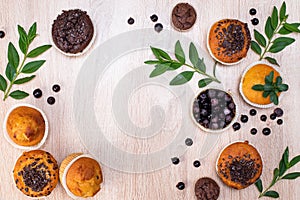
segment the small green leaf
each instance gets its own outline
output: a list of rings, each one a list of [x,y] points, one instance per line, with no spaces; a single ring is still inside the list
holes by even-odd
[[[18,100],[20,99],[27,98],[25,97],[29,96],[29,94],[23,91],[17,90],[12,92],[8,95],[11,97]]]
[[[295,39],[288,37],[278,37],[280,38],[276,38],[273,42],[274,43],[280,43],[281,42],[287,44],[285,45],[289,45],[293,43],[294,41],[295,43]]]
[[[260,179],[258,179],[255,183],[255,185],[260,193],[261,191],[262,193],[263,189],[262,180]]]
[[[143,63],[151,65],[155,64],[159,64],[162,62],[158,60],[150,60],[146,61]]]
[[[28,40],[29,44],[33,41],[36,36],[37,25],[36,22],[30,27],[28,34]]]
[[[254,35],[255,39],[261,46],[266,47],[266,40],[264,36],[256,30],[254,30]]]
[[[274,33],[274,30],[271,24],[271,17],[268,17],[268,18],[265,25],[265,33],[269,40],[273,35]]]
[[[168,70],[175,70],[181,67],[183,65],[180,63],[172,63],[169,68]]]
[[[277,94],[275,92],[271,92],[270,95],[270,101],[274,103],[276,105],[280,104],[279,103]]]
[[[33,75],[29,77],[20,78],[22,79],[18,79],[13,83],[16,84],[21,84],[31,81],[34,77],[35,79],[35,75]]]
[[[8,60],[15,69],[18,67],[19,63],[19,55],[14,45],[10,42],[8,46]]]
[[[23,54],[26,54],[28,47],[28,40],[27,35],[24,29],[24,28],[19,25],[18,24],[19,40],[19,47]]]
[[[28,53],[27,57],[32,58],[34,58],[40,55],[52,47],[52,45],[45,45],[38,47],[34,49]]]
[[[167,60],[171,60],[170,56],[164,51],[160,49],[153,47],[151,47],[151,49],[153,53],[157,59],[162,60],[162,58],[163,58]]]
[[[260,84],[256,84],[258,85],[255,85],[251,88],[254,90],[259,91],[263,91],[264,89],[264,85]]]
[[[45,60],[39,60],[37,61],[33,61],[28,63],[23,67],[22,72],[22,73],[29,74],[34,72],[38,70],[45,62]]]
[[[286,35],[291,33],[293,32],[288,30],[284,27],[283,27],[277,32],[282,35]]]
[[[263,59],[265,59],[272,64],[279,66],[280,66],[277,61],[276,59],[270,57],[266,57]]]
[[[265,79],[265,83],[270,84],[274,83],[273,82],[274,76],[274,71],[272,71],[269,73],[270,74],[266,76]]]
[[[285,19],[286,11],[286,4],[287,3],[283,2],[280,9],[280,21],[283,21],[284,17]]]
[[[0,90],[4,92],[6,90],[7,86],[7,82],[4,77],[0,74]]]
[[[13,80],[16,74],[16,69],[11,65],[13,64],[8,63],[6,69],[5,73],[8,80],[11,81]]]
[[[297,23],[293,24],[286,23],[282,26],[285,26],[283,27],[290,31],[300,33],[300,30],[298,29],[299,25]]]
[[[278,90],[281,92],[287,91],[289,88],[290,87],[286,84],[282,84],[278,85]]]
[[[207,86],[208,85],[212,82],[214,81],[210,78],[205,78],[200,80],[199,79],[198,86],[200,88],[202,88]]]
[[[274,53],[280,52],[281,51],[286,47],[294,42],[295,41],[293,38],[293,41],[280,41],[274,42],[272,46],[270,47],[269,52]]]
[[[285,164],[284,161],[283,156],[281,160],[280,159],[279,168],[279,176],[281,176],[285,173],[287,169]]]
[[[276,85],[278,85],[282,84],[282,80],[281,76],[277,76],[276,79]]]
[[[283,155],[283,158],[282,158],[287,169],[288,166],[289,160],[289,149],[287,146]]]
[[[194,66],[201,71],[201,72],[206,73],[206,66],[204,62],[204,58],[200,59],[199,57],[197,64]]]
[[[273,181],[272,179],[271,185],[275,184],[275,183],[279,176],[279,169],[277,168],[275,168],[273,172]]]
[[[295,157],[290,161],[289,166],[289,168],[293,167],[295,165],[299,162],[300,162],[300,155],[299,155]]]
[[[156,76],[160,75],[167,71],[170,65],[171,64],[160,64],[156,65],[155,69],[151,72],[150,77],[151,78],[155,77]]]
[[[275,198],[279,198],[279,196],[278,192],[274,191],[269,191],[265,193],[264,196],[269,197]]]
[[[189,48],[189,58],[191,62],[193,65],[193,66],[197,66],[197,65],[199,58],[198,52],[194,44],[191,42]]]
[[[300,177],[300,172],[292,172],[294,173],[290,173],[284,176],[282,179],[288,179],[292,180],[297,178]]]
[[[262,53],[261,47],[258,45],[259,44],[254,41],[251,41],[251,49],[256,53],[259,55],[261,55],[261,51]]]
[[[171,80],[170,85],[180,85],[186,83],[191,80],[194,74],[194,71],[185,71],[179,74],[173,79]]]
[[[273,85],[269,85],[267,84],[265,85],[264,86],[264,91],[266,92],[270,92],[274,90],[274,89]]]
[[[180,41],[177,41],[175,45],[175,56],[178,60],[179,62],[183,64],[184,62],[185,64],[185,56],[184,52],[180,43]]]
[[[270,92],[268,91],[264,91],[263,93],[263,97],[266,98],[270,95]]]
[[[274,6],[273,11],[271,17],[271,24],[274,30],[277,28],[278,24],[278,10],[276,6]]]

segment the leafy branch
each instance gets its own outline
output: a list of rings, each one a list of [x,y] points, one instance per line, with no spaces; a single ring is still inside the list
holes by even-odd
[[[273,70],[270,74],[265,77],[265,85],[259,84],[253,86],[252,89],[258,91],[263,91],[263,97],[266,98],[269,96],[270,96],[270,101],[277,105],[279,104],[278,95],[280,92],[284,92],[288,90],[288,88],[289,88],[287,84],[284,84],[283,85],[281,76],[276,77],[276,81],[274,82],[273,83],[274,76],[274,72]]]
[[[293,32],[300,33],[300,31],[298,28],[300,25],[300,23],[287,23],[288,16],[289,16],[286,12],[286,4],[284,1],[279,12],[275,5],[273,9],[272,15],[268,17],[265,26],[265,33],[267,40],[261,33],[254,29],[254,37],[256,41],[251,41],[251,49],[260,56],[259,60],[265,59],[272,64],[279,65],[276,59],[265,55],[268,53],[277,53],[281,51],[286,47],[290,45],[295,42],[295,39],[290,37],[278,37],[274,39],[277,34],[283,35],[287,35]]]
[[[37,35],[36,31],[38,26],[34,23],[29,30],[27,34],[24,28],[19,25],[18,24],[19,42],[19,48],[23,54],[23,58],[20,65],[20,57],[14,45],[10,42],[8,46],[8,51],[7,55],[8,61],[5,72],[6,80],[3,75],[0,74],[0,89],[4,94],[3,100],[5,101],[9,96],[15,99],[22,99],[30,95],[27,92],[19,90],[11,91],[13,85],[19,85],[31,81],[36,75],[26,76],[19,79],[19,75],[24,74],[31,74],[37,71],[45,62],[45,60],[32,61],[25,64],[27,58],[34,58],[40,55],[49,49],[52,45],[46,45],[40,46],[30,51],[29,52],[29,47],[32,42],[36,37]]]
[[[255,184],[260,194],[258,198],[265,197],[279,198],[279,193],[273,190],[270,190],[278,181],[286,179],[288,180],[292,180],[297,178],[300,177],[300,172],[294,172],[286,174],[287,170],[291,168],[299,162],[300,162],[300,154],[289,161],[289,150],[288,146],[285,150],[284,155],[283,153],[282,158],[280,161],[278,168],[275,168],[273,172],[273,178],[271,183],[263,192],[263,186],[262,181],[260,178]]]
[[[150,77],[155,77],[164,73],[169,70],[175,70],[183,66],[189,67],[192,71],[186,71],[182,72],[175,77],[171,80],[170,85],[179,85],[184,84],[191,80],[195,72],[207,77],[198,81],[198,87],[200,88],[204,87],[213,82],[221,83],[216,77],[216,68],[217,62],[215,63],[213,71],[213,75],[206,74],[206,66],[204,62],[204,58],[201,59],[198,54],[198,52],[194,44],[190,42],[189,51],[189,59],[192,65],[186,63],[186,59],[185,54],[179,41],[177,41],[175,47],[175,56],[177,60],[172,59],[169,54],[162,50],[154,47],[150,47],[153,53],[157,60],[150,60],[143,62],[146,64],[155,65],[155,69],[151,72]]]

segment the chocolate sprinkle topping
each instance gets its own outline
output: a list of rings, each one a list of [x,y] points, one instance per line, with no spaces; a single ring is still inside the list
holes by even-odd
[[[31,190],[35,192],[39,192],[43,190],[43,188],[47,186],[48,182],[50,182],[50,178],[47,178],[47,172],[46,167],[43,163],[36,166],[36,162],[24,167],[22,171],[22,175],[23,179],[24,182],[27,187],[31,188]],[[28,188],[25,188],[25,191],[28,192]]]

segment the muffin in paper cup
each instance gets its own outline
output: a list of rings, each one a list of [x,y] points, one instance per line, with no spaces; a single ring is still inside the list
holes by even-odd
[[[59,171],[59,177],[62,185],[69,196],[74,199],[82,198],[86,198],[95,196],[101,189],[101,183],[103,182],[103,178],[100,164],[91,156],[87,154],[78,153],[74,153],[66,157],[61,164]]]

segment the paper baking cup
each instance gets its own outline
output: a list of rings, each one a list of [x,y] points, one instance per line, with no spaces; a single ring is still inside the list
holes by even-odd
[[[244,94],[242,88],[242,83],[245,75],[248,71],[249,70],[254,66],[258,64],[263,64],[267,65],[271,67],[281,75],[279,76],[282,76],[282,72],[280,71],[278,67],[275,66],[265,62],[261,61],[257,61],[248,66],[243,73],[240,82],[239,87],[239,91],[241,95],[245,102],[252,106],[259,108],[269,108],[275,106],[275,104],[274,103],[266,104],[258,104],[254,103],[247,99],[247,98]],[[279,97],[279,103],[282,98],[283,94],[282,91]]]
[[[54,46],[56,50],[57,50],[61,53],[67,56],[74,57],[80,56],[84,54],[92,47],[96,37],[96,27],[94,25],[93,20],[89,14],[90,19],[91,19],[94,30],[93,36],[90,42],[82,52],[79,52],[75,54],[73,53],[67,53],[58,48],[54,42],[52,36],[52,23],[51,26],[50,31],[51,29],[49,36],[50,34],[50,41],[52,45],[53,46]]]
[[[211,28],[212,30],[213,25],[219,21],[221,21],[219,20],[217,21],[211,25],[207,34],[207,48],[209,52],[209,53],[213,59],[224,65],[231,66],[231,65],[235,65],[243,61],[246,57],[244,57],[240,60],[236,62],[232,63],[228,63],[221,61],[215,57],[211,50],[209,43],[209,35]],[[224,19],[220,19],[222,20]],[[234,20],[236,20],[235,18]]]
[[[3,131],[5,139],[13,146],[16,148],[26,150],[35,150],[40,148],[45,142],[47,138],[48,134],[49,127],[47,118],[44,112],[40,109],[30,104],[17,104],[10,108],[6,115],[4,119],[3,126]],[[29,107],[34,109],[40,112],[44,120],[45,124],[45,129],[44,136],[41,141],[37,144],[33,146],[22,146],[17,144],[12,140],[7,132],[7,131],[6,127],[8,118],[11,112],[15,109],[22,106]]]
[[[239,115],[238,108],[238,106],[231,92],[223,90],[224,89],[216,88],[207,88],[202,90],[193,98],[191,106],[191,112],[190,112],[193,122],[201,129],[206,132],[211,133],[219,133],[223,132],[231,127],[236,121]],[[228,124],[225,128],[221,129],[211,130],[213,129],[208,129],[202,126],[198,123],[193,115],[193,109],[194,101],[200,93],[206,90],[208,90],[211,89],[220,90],[225,92],[231,96],[236,107],[236,113],[230,124]]]
[[[74,163],[75,162],[80,158],[86,157],[89,158],[96,160],[93,157],[87,154],[78,153],[74,153],[66,157],[63,161],[60,167],[59,172],[59,176],[61,183],[63,187],[67,193],[72,199],[77,199],[82,197],[80,197],[75,195],[69,190],[67,186],[66,179],[67,173],[70,168]]]

